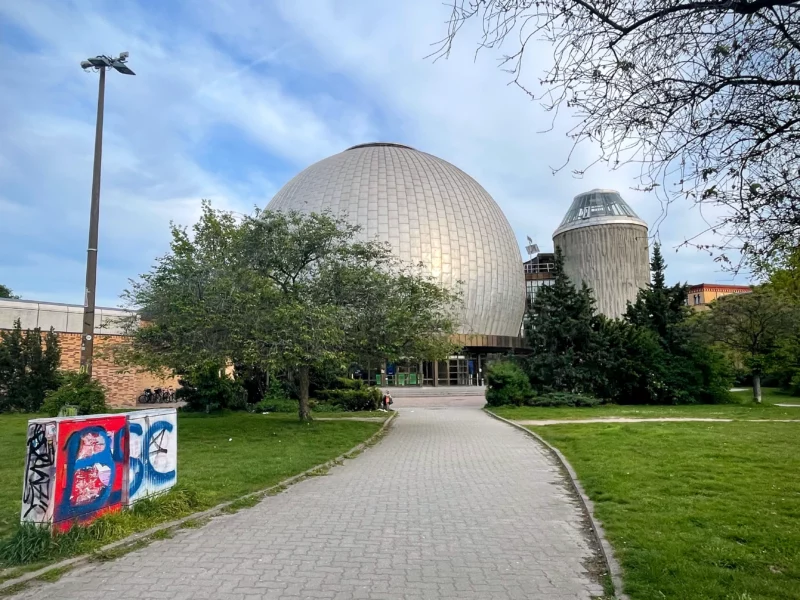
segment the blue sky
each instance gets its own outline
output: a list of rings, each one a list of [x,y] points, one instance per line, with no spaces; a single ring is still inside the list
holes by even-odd
[[[82,303],[98,75],[82,73],[78,63],[90,55],[129,52],[136,78],[111,73],[107,79],[97,303],[114,307],[129,278],[145,271],[167,247],[169,221],[190,225],[198,215],[201,197],[210,199],[215,206],[243,212],[265,206],[282,185],[307,165],[358,143],[394,140],[442,157],[475,177],[501,205],[522,244],[528,234],[544,249],[551,248],[551,235],[575,194],[598,186],[618,189],[644,220],[654,224],[662,209],[654,197],[633,191],[635,172],[595,166],[579,180],[567,169],[553,175],[550,168],[562,164],[571,147],[564,133],[573,122],[565,114],[547,134],[552,116],[508,83],[510,76],[497,68],[499,54],[474,53],[477,32],[464,29],[449,60],[426,60],[432,43],[444,36],[448,8],[436,0],[317,0],[313,2],[230,0],[150,2],[50,1],[0,2],[0,225],[0,281],[28,299]],[[666,250],[670,281],[746,283],[721,271],[709,256],[691,249],[674,250],[685,237],[706,228],[701,214],[687,206],[673,206],[657,233]],[[594,148],[586,146],[572,156],[575,168],[592,161]],[[546,65],[527,64],[532,78]]]

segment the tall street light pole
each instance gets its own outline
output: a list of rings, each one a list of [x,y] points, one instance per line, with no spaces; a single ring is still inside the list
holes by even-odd
[[[105,82],[106,70],[112,68],[123,74],[136,75],[126,64],[128,53],[124,52],[116,58],[101,55],[81,62],[81,67],[86,71],[90,70],[99,71],[99,84],[91,201],[89,235],[85,287],[84,314],[83,318],[80,363],[80,371],[92,376],[92,365],[94,333],[98,238],[99,226],[100,192]]]

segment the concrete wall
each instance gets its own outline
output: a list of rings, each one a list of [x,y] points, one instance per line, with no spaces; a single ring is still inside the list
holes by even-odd
[[[554,245],[563,251],[565,272],[578,287],[584,282],[593,289],[598,311],[610,317],[619,317],[625,312],[627,301],[634,301],[639,289],[644,287],[650,282],[648,236],[646,227],[635,224],[613,223],[570,229],[553,237]]]
[[[45,331],[52,327],[56,332],[81,333],[84,307],[78,305],[62,304],[21,300],[0,299],[0,329],[11,329],[15,320],[20,319],[22,329],[32,329],[38,327]],[[133,313],[118,309],[97,307],[95,313],[95,334],[123,334],[122,321],[130,319]]]

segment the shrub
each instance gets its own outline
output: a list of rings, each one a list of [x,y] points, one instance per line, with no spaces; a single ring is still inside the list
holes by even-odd
[[[311,401],[310,405],[313,411],[318,412],[346,412],[341,405],[330,403],[332,402],[321,402]]]
[[[221,410],[243,410],[247,409],[246,393],[238,382],[225,375],[222,368],[218,365],[208,363],[194,367],[184,378],[178,380],[181,386],[176,393],[176,398],[187,402],[186,410],[209,412]]]
[[[320,390],[317,394],[320,401],[330,404],[346,411],[372,411],[378,408],[381,398],[381,392],[379,388],[366,386],[363,381],[357,380],[345,380],[352,383],[348,383],[349,388],[345,389],[338,389]]]
[[[87,373],[63,372],[61,376],[62,384],[55,390],[47,393],[42,409],[51,416],[57,416],[62,407],[67,405],[77,406],[79,415],[87,415],[101,413],[107,411],[105,388],[98,382],[90,378]]]
[[[371,388],[363,379],[352,379],[348,377],[336,377],[328,389],[322,391],[335,390],[361,390]]]
[[[688,390],[695,402],[702,403],[720,404],[729,403],[734,401],[729,391],[733,383],[733,370],[731,365],[724,355],[715,349],[701,344],[688,347],[687,360],[694,366],[694,377],[692,381],[692,386]]]
[[[620,320],[602,319],[599,334],[603,350],[597,359],[603,374],[592,391],[593,394],[615,404],[673,404],[675,392],[671,380],[671,371],[672,357],[664,348],[657,334],[652,330]]]
[[[487,368],[487,385],[486,398],[488,406],[499,406],[512,404],[520,406],[533,394],[528,376],[516,363],[509,361],[494,362]]]
[[[602,400],[588,395],[576,394],[565,392],[552,392],[530,398],[526,403],[528,406],[547,407],[559,406],[580,407],[593,407],[602,404]]]
[[[284,413],[296,413],[298,410],[298,402],[295,400],[279,397],[274,398],[266,398],[255,404],[249,406],[249,410],[252,412],[261,413],[265,412]]]

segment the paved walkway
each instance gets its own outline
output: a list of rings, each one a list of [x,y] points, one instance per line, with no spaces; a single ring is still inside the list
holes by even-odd
[[[100,600],[153,599],[193,599],[253,600],[262,598],[387,599],[588,599],[602,594],[602,587],[587,572],[587,565],[597,564],[580,512],[552,460],[533,439],[473,408],[423,409],[402,409],[390,433],[379,444],[322,477],[308,479],[250,509],[216,518],[200,529],[180,531],[173,539],[160,541],[117,560],[72,571],[57,582],[27,591],[19,598]]]

